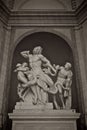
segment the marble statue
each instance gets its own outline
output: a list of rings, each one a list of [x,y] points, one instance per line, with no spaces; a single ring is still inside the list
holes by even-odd
[[[71,107],[71,91],[72,77],[73,74],[71,70],[71,65],[68,61],[63,68],[63,66],[61,66],[60,65],[59,70],[56,83],[55,84],[56,88],[57,86],[57,91],[59,95],[62,105],[62,108],[65,109],[65,108],[70,109]],[[56,107],[57,109],[60,107],[58,107],[56,102]],[[56,101],[55,97],[54,96],[55,103]]]
[[[27,51],[23,51],[20,53],[23,57],[28,59],[28,63],[25,62],[21,64],[19,62],[16,66],[16,70],[15,68],[14,72],[17,72],[18,85],[17,90],[19,96],[22,101],[23,102],[27,102],[27,103],[32,105],[45,104],[49,103],[48,98],[49,93],[51,93],[53,97],[53,102],[55,106],[56,109],[59,109],[58,102],[57,104],[56,94],[58,94],[62,104],[62,107],[59,107],[62,109],[69,108],[70,110],[71,106],[71,93],[72,75],[73,75],[71,69],[71,64],[67,62],[65,65],[66,66],[61,66],[53,64],[53,66],[50,62],[46,57],[42,55],[42,47],[38,46],[34,48],[32,53],[31,54],[29,50]],[[53,81],[52,76],[57,76],[57,78],[56,82]]]
[[[17,68],[13,71],[16,72],[17,72],[17,76],[18,82],[17,92],[19,96],[19,97],[22,101],[26,101],[26,95],[28,95],[28,91],[27,93],[28,89],[25,88],[27,88],[27,84],[29,84],[28,81],[29,83],[28,78],[26,75],[26,72],[29,72],[29,68],[27,63],[25,62],[21,64],[19,62],[16,66]]]
[[[36,76],[36,82],[37,86],[36,84],[37,88],[36,86],[37,92],[37,96],[38,94],[37,99],[37,103],[44,103],[48,102],[48,93],[46,92],[48,88],[49,87],[53,87],[54,82],[53,81],[46,72],[46,69],[50,68],[48,69],[50,69],[55,73],[56,73],[56,69],[52,66],[49,60],[40,53],[42,53],[42,49],[39,45],[37,48],[36,46],[33,50],[33,54],[29,54],[31,53],[29,51],[25,51],[21,52],[21,54],[23,57],[28,59],[29,65],[32,72],[34,76],[35,78]]]

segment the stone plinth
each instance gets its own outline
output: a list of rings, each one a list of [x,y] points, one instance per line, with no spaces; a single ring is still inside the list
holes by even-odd
[[[11,112],[9,115],[9,118],[12,119],[12,130],[77,130],[76,125],[76,120],[79,118],[80,114],[75,112],[76,111],[70,110],[46,110],[48,109],[40,110],[27,110],[29,109],[25,110],[21,109],[22,110],[17,109],[19,110],[14,110],[12,114]]]
[[[33,105],[26,102],[17,102],[15,106],[15,110],[13,111],[18,110],[22,110],[20,109],[25,110],[37,110],[50,109],[48,110],[53,109],[53,103],[49,103],[43,104]]]

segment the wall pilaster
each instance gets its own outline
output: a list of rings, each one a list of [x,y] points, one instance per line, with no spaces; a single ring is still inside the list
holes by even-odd
[[[7,66],[8,54],[9,50],[10,36],[10,30],[5,28],[4,29],[4,34],[2,33],[3,36],[1,38],[2,42],[1,40],[1,47],[0,45],[1,52],[1,56],[0,54],[1,58],[1,65],[0,63],[1,67],[0,80],[0,107],[1,119],[1,123],[3,121],[4,115],[2,106],[4,105],[3,102],[3,98],[4,100],[5,101],[7,97],[4,96],[6,82],[6,78],[7,78],[6,74],[7,70]]]
[[[86,75],[86,70],[85,66],[84,53],[83,47],[84,45],[84,41],[82,33],[82,27],[78,28],[75,29],[76,43],[78,53],[79,63],[80,71],[82,82],[81,80],[82,84],[82,87],[81,85],[82,89],[82,92],[84,97],[84,101],[85,103],[84,102],[85,108],[85,113],[87,110],[87,103],[85,102],[87,99],[87,86],[86,82],[87,84]]]

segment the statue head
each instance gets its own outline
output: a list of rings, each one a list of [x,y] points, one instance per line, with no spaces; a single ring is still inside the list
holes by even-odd
[[[38,46],[33,49],[33,54],[41,54],[42,52],[42,47],[40,46]]]
[[[67,70],[68,70],[72,67],[71,63],[67,62],[66,61],[65,68]]]
[[[20,67],[22,65],[19,63],[17,63],[16,67]]]

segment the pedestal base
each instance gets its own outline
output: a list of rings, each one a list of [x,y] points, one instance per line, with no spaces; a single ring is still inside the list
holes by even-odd
[[[80,115],[79,113],[75,113],[75,111],[69,110],[38,110],[40,111],[36,110],[15,110],[13,113],[9,114],[10,119],[12,119],[12,130],[77,130],[76,125],[76,121],[79,117]]]
[[[40,104],[36,105],[29,104],[26,102],[17,102],[15,106],[15,110],[37,110],[50,109],[48,110],[53,109],[53,103]]]

